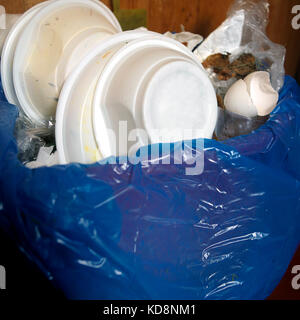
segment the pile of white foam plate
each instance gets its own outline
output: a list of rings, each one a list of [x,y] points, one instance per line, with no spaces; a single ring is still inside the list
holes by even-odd
[[[217,121],[217,103],[214,89],[202,65],[190,50],[177,41],[156,33],[141,29],[132,31],[123,32],[115,16],[104,4],[95,0],[52,0],[41,3],[25,13],[12,28],[4,44],[1,61],[1,75],[4,92],[9,102],[18,106],[35,125],[45,126],[51,120],[56,120],[56,141],[60,164],[73,162],[92,163],[110,156],[133,155],[139,147],[155,143],[167,143],[196,138],[211,138]],[[121,127],[125,124],[128,135],[135,133],[135,142],[123,143]]]

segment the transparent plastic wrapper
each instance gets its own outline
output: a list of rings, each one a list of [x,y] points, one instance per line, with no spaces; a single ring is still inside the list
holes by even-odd
[[[174,39],[180,42],[185,45],[192,51],[203,41],[203,37],[200,35],[189,32],[184,31],[179,33],[166,32],[165,35],[166,36],[170,38]]]
[[[56,152],[55,141],[55,121],[48,121],[45,126],[41,127],[35,124],[20,110],[20,114],[16,121],[16,124],[14,132],[16,139],[19,151],[18,156],[19,160],[24,164],[30,164],[31,168],[46,165],[53,165],[58,164],[58,160],[51,155]],[[43,156],[44,151],[49,156]]]
[[[269,118],[269,116],[262,117],[258,116],[252,118],[239,115],[224,109],[218,107],[218,119],[215,131],[215,136],[219,141],[223,141],[227,139],[243,135],[246,135],[260,128],[264,124],[266,123]]]
[[[54,146],[50,147],[41,147],[38,153],[37,157],[35,161],[27,162],[26,165],[29,168],[33,169],[45,166],[50,167],[59,164],[58,155],[57,151],[54,152]]]
[[[269,5],[267,0],[235,0],[228,13],[227,19],[213,32],[209,35],[195,51],[195,53],[203,63],[207,57],[218,53],[225,54],[230,54],[229,58],[231,63],[243,54],[252,54],[256,59],[256,65],[257,71],[267,71],[270,73],[272,86],[278,91],[282,88],[285,73],[284,69],[284,65],[286,49],[282,46],[274,43],[269,40],[266,34],[266,27],[268,23],[269,13]],[[216,76],[213,71],[209,71],[218,95],[219,93],[223,98],[228,88],[237,80],[233,78],[228,80],[219,80]]]
[[[17,109],[7,103],[0,92],[0,228],[8,233],[22,250],[69,299],[265,299],[271,294],[284,274],[300,242],[300,88],[292,78],[286,77],[285,85],[281,91],[279,104],[266,124],[252,134],[227,140],[223,143],[212,140],[204,140],[204,173],[187,177],[186,172],[191,152],[183,154],[184,164],[157,165],[151,161],[137,164],[100,164],[86,165],[72,164],[65,166],[44,167],[32,170],[22,165],[18,158],[18,148],[14,135],[15,122],[18,115]]]

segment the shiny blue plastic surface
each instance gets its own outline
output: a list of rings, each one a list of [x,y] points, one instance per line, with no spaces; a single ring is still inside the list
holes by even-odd
[[[85,166],[76,164],[31,170],[24,167],[17,159],[17,147],[13,135],[15,120],[18,114],[17,109],[7,103],[0,91],[0,227],[10,233],[20,247],[68,297],[78,299],[265,299],[270,295],[284,274],[300,241],[300,88],[292,78],[286,77],[279,104],[266,125],[250,135],[238,137],[221,143],[213,140],[205,140],[205,168],[203,174],[196,176],[185,176],[186,165],[158,165],[147,163],[140,165],[95,165]]]

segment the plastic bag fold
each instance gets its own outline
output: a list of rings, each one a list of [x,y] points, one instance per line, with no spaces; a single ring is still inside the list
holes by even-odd
[[[222,143],[211,140],[204,140],[204,171],[201,175],[189,176],[185,174],[188,160],[181,165],[163,165],[146,162],[135,165],[128,164],[112,165],[93,164],[88,166],[76,164],[48,168],[28,169],[18,159],[18,148],[13,133],[18,112],[16,108],[6,102],[0,91],[0,227],[11,235],[22,250],[68,298],[78,299],[265,299],[270,295],[281,279],[300,241],[300,88],[292,78],[286,77],[280,96],[280,103],[266,124],[252,134],[231,139]]]

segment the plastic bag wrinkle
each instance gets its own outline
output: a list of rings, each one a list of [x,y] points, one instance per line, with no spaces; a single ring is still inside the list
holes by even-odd
[[[300,88],[292,78],[286,76],[285,85],[281,91],[280,103],[264,126],[250,135],[229,139],[222,143],[212,140],[204,140],[204,151],[205,170],[200,176],[185,176],[186,162],[181,165],[164,165],[147,162],[135,165],[94,164],[89,166],[75,164],[30,170],[19,161],[17,144],[14,135],[15,122],[18,114],[16,108],[3,101],[0,105],[2,117],[0,123],[0,197],[3,207],[0,211],[0,227],[11,235],[26,254],[68,298],[80,299],[264,299],[269,296],[281,279],[299,243],[300,195],[300,147]]]

